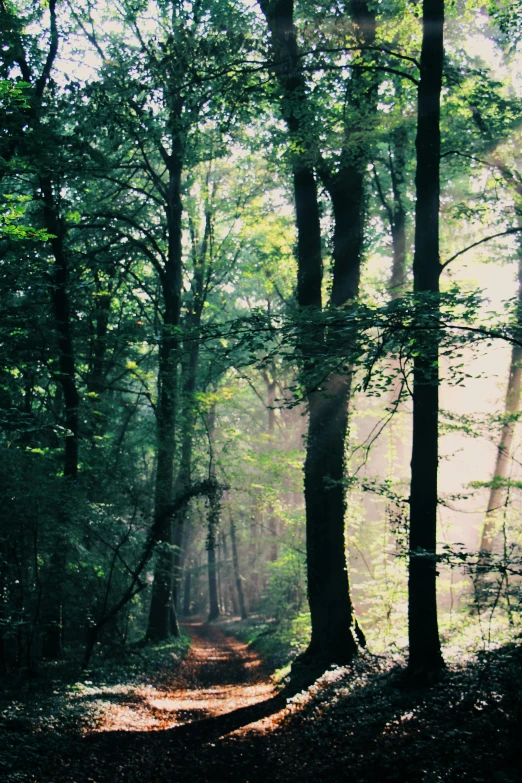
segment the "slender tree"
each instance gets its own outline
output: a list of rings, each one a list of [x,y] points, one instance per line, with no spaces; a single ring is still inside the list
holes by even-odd
[[[418,96],[418,119],[416,143],[417,165],[415,183],[416,187],[414,271],[414,292],[418,297],[418,308],[429,308],[431,326],[422,342],[422,348],[416,351],[413,372],[413,438],[411,468],[408,601],[409,641],[408,673],[414,679],[432,678],[443,666],[438,629],[436,587],[436,547],[438,492],[438,427],[439,393],[438,350],[437,334],[439,319],[439,279],[441,267],[439,253],[440,153],[440,105],[443,65],[444,0],[424,0],[422,22],[423,27]]]

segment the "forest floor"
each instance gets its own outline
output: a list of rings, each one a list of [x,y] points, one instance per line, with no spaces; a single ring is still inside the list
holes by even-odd
[[[435,781],[483,783],[520,783],[522,779],[522,645],[512,645],[485,654],[472,662],[449,665],[440,682],[428,689],[405,689],[401,684],[399,663],[385,657],[363,654],[352,667],[332,669],[308,689],[291,697],[275,688],[267,670],[252,648],[223,632],[227,625],[186,624],[192,646],[181,662],[152,676],[135,681],[132,687],[98,687],[86,680],[77,696],[97,706],[88,721],[35,722],[23,717],[4,720],[0,747],[11,749],[8,783],[138,783],[240,781],[247,783],[327,779],[357,783],[431,783]]]

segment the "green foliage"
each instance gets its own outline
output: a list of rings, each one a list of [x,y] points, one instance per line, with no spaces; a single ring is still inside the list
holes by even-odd
[[[509,2],[509,0],[491,0],[487,6],[488,12],[498,25],[505,37],[504,42],[510,48],[516,48],[520,41],[522,35],[521,20],[521,7],[519,2]]]
[[[284,550],[278,559],[269,564],[269,578],[266,591],[265,604],[265,611],[269,617],[273,617],[278,624],[293,622],[293,618],[297,617],[301,612],[305,603],[306,594],[305,589],[305,559],[303,553],[293,550]]]
[[[245,621],[232,621],[222,626],[224,631],[232,633],[239,639],[248,643],[254,650],[260,654],[268,669],[275,671],[274,680],[279,683],[288,673],[289,665],[296,656],[305,649],[309,641],[311,630],[309,612],[304,612],[280,622],[266,619],[263,615],[255,615]]]
[[[5,194],[3,197],[4,204],[0,204],[0,239],[20,240],[45,241],[54,238],[54,235],[49,233],[46,229],[30,227],[19,222],[24,218],[30,199],[28,196],[17,196]]]

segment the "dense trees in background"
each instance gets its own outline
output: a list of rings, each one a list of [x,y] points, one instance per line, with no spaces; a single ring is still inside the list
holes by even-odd
[[[409,674],[428,681],[442,666],[437,615],[437,518],[441,505],[439,474],[439,386],[466,378],[456,355],[482,339],[512,341],[512,362],[495,468],[482,538],[480,561],[494,552],[495,514],[510,483],[508,468],[520,405],[520,298],[493,325],[480,320],[484,305],[466,286],[447,285],[445,274],[468,247],[493,247],[500,258],[519,259],[520,174],[514,149],[521,115],[515,87],[504,71],[516,33],[503,5],[491,9],[491,19],[470,3],[447,9],[445,52],[443,0],[387,4],[358,0],[321,6],[284,0],[260,0],[259,5],[211,0],[34,5],[0,0],[1,52],[0,219],[1,351],[0,665],[9,668],[83,652],[86,665],[94,650],[143,638],[157,642],[179,633],[179,615],[262,614],[284,624],[310,617],[310,640],[298,663],[316,670],[349,662],[366,639],[355,615],[347,566],[354,504],[375,435],[360,441],[356,420],[362,400],[381,399],[376,410],[385,423],[399,410],[413,413],[411,487],[399,487],[386,469],[365,487],[396,510],[409,504],[408,545],[400,511],[394,535],[409,558]],[[470,51],[474,33],[493,47],[489,64]],[[389,534],[382,544],[384,561],[391,563]],[[362,524],[371,539],[371,518]]]

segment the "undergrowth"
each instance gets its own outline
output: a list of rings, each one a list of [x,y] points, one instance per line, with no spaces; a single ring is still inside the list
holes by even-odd
[[[439,682],[431,688],[405,688],[401,677],[405,661],[393,663],[391,658],[364,653],[349,667],[332,669],[307,690],[290,700],[285,727],[273,741],[272,751],[276,757],[283,747],[293,757],[285,759],[286,775],[292,780],[289,770],[301,768],[300,780],[315,780],[321,776],[337,781],[350,779],[362,783],[411,781],[417,783],[461,783],[466,780],[472,783],[515,783],[522,779],[522,765],[519,747],[522,715],[522,646],[520,640],[469,658],[465,661],[449,663]]]
[[[304,650],[309,642],[311,630],[309,612],[303,612],[296,617],[279,621],[258,615],[254,615],[245,620],[231,619],[219,624],[223,631],[232,635],[246,643],[261,656],[267,669],[274,672],[273,678],[277,682],[287,675],[292,662],[298,654]]]
[[[54,754],[60,759],[66,745],[95,726],[109,705],[145,685],[153,686],[161,681],[178,666],[190,647],[189,636],[183,632],[180,637],[158,644],[135,645],[116,649],[111,654],[94,659],[90,669],[79,674],[79,668],[73,669],[58,662],[42,664],[37,677],[5,675],[0,679],[0,780],[18,781],[37,780],[39,765]]]

